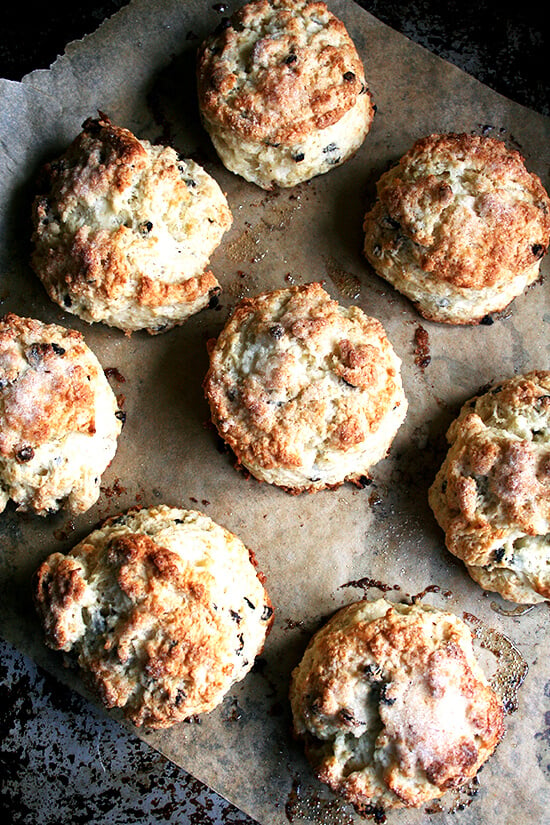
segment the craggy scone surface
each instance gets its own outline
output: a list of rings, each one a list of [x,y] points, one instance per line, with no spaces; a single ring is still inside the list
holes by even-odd
[[[435,134],[418,140],[397,165],[383,175],[377,185],[377,201],[365,217],[365,254],[377,273],[412,300],[427,319],[452,323],[477,323],[490,312],[502,309],[538,277],[541,259],[547,250],[550,237],[550,200],[539,178],[526,170],[522,156],[497,139],[466,134]]]
[[[246,675],[263,646],[272,621],[272,606],[255,566],[253,556],[237,537],[199,512],[161,506],[112,517],[67,554],[53,553],[37,571],[35,597],[48,646],[74,655],[82,672],[107,707],[119,707],[133,723],[159,729],[218,706],[231,686]]]
[[[219,292],[218,282],[206,264],[231,224],[232,217],[224,195],[215,181],[194,161],[180,158],[174,149],[140,140],[128,130],[115,125],[105,116],[85,121],[81,132],[62,156],[44,167],[39,180],[39,190],[33,205],[34,226],[32,264],[51,298],[62,307],[89,322],[101,322],[128,331],[146,329],[153,333],[168,329],[208,305],[211,297]]]
[[[470,629],[457,616],[422,605],[393,605],[383,599],[354,603],[340,610],[311,640],[301,662],[293,672],[290,691],[295,733],[305,741],[306,753],[321,780],[365,813],[381,808],[417,807],[470,780],[493,751],[503,734],[503,707],[475,659]]]
[[[445,534],[447,549],[466,563],[469,572],[481,586],[515,602],[534,603],[550,599],[550,371],[533,371],[504,381],[465,403],[448,432],[449,451],[429,492],[430,505]]]
[[[346,480],[357,481],[368,472],[369,468],[384,457],[406,413],[407,405],[400,378],[400,362],[378,321],[365,315],[359,307],[344,308],[317,283],[264,293],[240,302],[216,341],[210,346],[210,365],[204,384],[214,424],[241,464],[257,478],[280,486],[292,492],[312,491],[340,484]]]
[[[361,60],[343,22],[336,18],[324,3],[307,0],[254,0],[240,8],[223,28],[207,38],[199,51],[197,74],[199,101],[202,118],[224,163],[233,171],[269,189],[272,183],[288,186],[323,172],[344,161],[363,141],[371,125],[374,111]]]
[[[92,506],[99,496],[101,475],[114,456],[122,423],[116,399],[99,362],[79,332],[10,313],[0,319],[0,512],[11,498],[20,510],[47,515],[63,507],[75,513],[83,512]]]

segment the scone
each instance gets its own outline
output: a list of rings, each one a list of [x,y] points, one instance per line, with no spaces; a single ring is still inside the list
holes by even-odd
[[[108,520],[66,554],[54,553],[45,560],[36,573],[35,600],[48,647],[68,653],[76,661],[84,678],[108,708],[121,708],[124,715],[136,725],[161,729],[194,715],[209,712],[219,704],[232,686],[247,674],[261,650],[272,623],[273,610],[251,552],[235,536],[202,513],[165,506],[134,510]]]
[[[449,451],[429,491],[429,502],[439,524],[444,531],[447,549],[464,562],[472,578],[487,590],[499,592],[506,599],[520,603],[535,603],[550,599],[550,371],[534,371],[504,381],[466,403],[448,430]]]
[[[358,307],[344,308],[317,283],[263,293],[240,301],[218,338],[210,347],[210,366],[203,384],[212,419],[222,439],[230,446],[240,464],[258,479],[282,487],[291,493],[310,492],[339,485],[346,481],[359,482],[373,465],[385,457],[408,408],[400,377],[400,363],[379,321],[369,317]]]
[[[63,155],[45,166],[40,176],[33,206],[33,248],[31,263],[51,299],[67,311],[90,323],[99,322],[130,332],[143,329],[155,334],[171,328],[205,307],[220,290],[218,282],[206,265],[233,220],[224,195],[216,182],[194,161],[181,158],[173,148],[138,139],[128,130],[115,125],[103,114],[97,119],[87,119],[80,133]]]
[[[311,641],[301,661],[292,674],[290,696],[295,734],[304,741],[306,753],[319,778],[366,815],[386,809],[420,806],[471,779],[495,749],[504,732],[502,704],[476,660],[470,629],[459,617],[418,603],[413,605],[391,604],[383,599],[353,603],[337,612]]]
[[[377,274],[386,280],[413,302],[420,313],[429,320],[454,324],[477,324],[493,312],[503,309],[539,277],[540,262],[547,250],[550,238],[550,200],[538,177],[528,172],[520,154],[497,139],[466,134],[435,134],[418,140],[394,168],[383,174],[377,185],[377,200],[364,219],[364,253]]]
[[[10,313],[0,319],[0,513],[12,499],[18,510],[45,516],[64,508],[73,513],[81,513],[90,508],[99,496],[101,475],[114,457],[123,417],[100,363],[79,332]]]
[[[344,24],[332,14],[324,3],[313,0],[253,0],[240,9],[202,44],[198,57],[198,92],[201,117],[220,159],[229,170],[267,190],[277,187],[290,187],[330,170],[348,159],[362,144],[371,126],[374,110],[362,63]]]

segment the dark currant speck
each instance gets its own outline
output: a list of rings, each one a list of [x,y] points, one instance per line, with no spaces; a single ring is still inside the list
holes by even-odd
[[[224,17],[216,28],[214,32],[215,35],[221,34],[222,32],[231,27],[231,21],[228,17]]]
[[[21,449],[16,452],[16,460],[20,463],[25,463],[31,460],[34,456],[34,451],[32,447],[27,445],[22,447]]]
[[[186,697],[186,691],[182,688],[178,689],[178,690],[176,695],[174,701],[175,706],[178,707],[182,704]]]
[[[400,229],[400,223],[389,215],[388,215],[383,218],[382,223],[392,229],[396,230]]]

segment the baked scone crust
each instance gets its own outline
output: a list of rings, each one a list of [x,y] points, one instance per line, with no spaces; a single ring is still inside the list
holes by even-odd
[[[200,512],[162,506],[132,511],[109,519],[67,554],[53,553],[36,571],[35,602],[44,629],[46,645],[75,656],[82,673],[108,708],[118,707],[135,725],[162,728],[217,707],[233,684],[245,677],[264,644],[273,620],[273,608],[252,554],[237,537]]]
[[[31,263],[53,301],[88,322],[100,322],[131,332],[142,328],[154,333],[169,329],[205,307],[220,290],[218,281],[208,267],[209,258],[232,223],[232,216],[224,195],[216,182],[194,161],[179,157],[174,149],[140,140],[127,129],[115,125],[105,115],[85,121],[81,132],[61,157],[45,165],[39,178],[38,191],[33,204],[33,248]]]
[[[330,12],[325,3],[308,0],[253,0],[239,9],[223,28],[206,39],[199,51],[197,73],[200,111],[203,121],[224,164],[231,170],[267,189],[277,186],[293,186],[344,162],[361,144],[370,128],[374,111],[361,60],[344,24]]]
[[[439,524],[445,532],[445,540],[448,550],[464,562],[471,576],[485,589],[498,592],[506,599],[520,603],[535,603],[550,599],[550,371],[533,371],[506,380],[468,401],[448,430],[449,451],[429,491],[429,502]]]
[[[203,385],[213,421],[222,439],[231,447],[239,462],[259,480],[278,485],[290,492],[314,491],[352,481],[359,481],[375,463],[384,458],[408,408],[400,377],[400,360],[395,353],[380,322],[367,316],[358,306],[346,308],[334,301],[318,282],[264,293],[240,301],[216,341],[210,344],[210,365]]]
[[[364,253],[376,272],[412,301],[423,316],[430,320],[455,324],[476,324],[491,312],[500,311],[539,277],[540,262],[548,248],[550,237],[550,200],[538,176],[527,171],[522,156],[498,139],[467,134],[433,134],[418,140],[393,168],[381,176],[377,186],[377,200],[364,219]]]
[[[77,331],[8,313],[0,321],[0,513],[12,499],[21,511],[30,511],[44,517],[63,507],[76,514],[89,509],[99,496],[101,475],[114,457],[122,423],[117,401],[98,360]]]
[[[418,603],[413,605],[391,604],[382,599],[355,603],[340,609],[310,641],[301,662],[292,673],[290,696],[295,734],[304,741],[307,755],[319,778],[363,812],[381,808],[418,807],[471,779],[492,753],[503,735],[503,706],[476,660],[469,628],[455,615]]]

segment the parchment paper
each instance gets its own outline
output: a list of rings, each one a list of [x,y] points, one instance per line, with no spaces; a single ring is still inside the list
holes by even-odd
[[[289,676],[314,629],[339,606],[365,596],[403,599],[422,592],[428,602],[482,622],[511,639],[530,669],[518,697],[518,709],[507,717],[506,737],[481,773],[478,787],[458,800],[463,811],[450,813],[457,799],[447,799],[429,816],[434,825],[517,822],[532,825],[549,822],[550,783],[550,675],[547,663],[549,613],[545,605],[523,613],[474,585],[459,562],[449,555],[427,503],[427,490],[444,455],[444,432],[463,401],[487,383],[532,368],[548,369],[549,284],[536,284],[491,326],[451,328],[422,321],[408,302],[373,274],[361,255],[363,213],[370,202],[377,177],[422,135],[437,131],[476,131],[500,136],[521,150],[529,167],[549,186],[550,120],[501,97],[377,21],[350,0],[335,0],[328,5],[345,21],[363,59],[377,108],[373,127],[359,153],[345,165],[298,188],[270,195],[224,171],[198,121],[194,85],[194,56],[197,44],[220,20],[209,1],[135,0],[91,36],[70,46],[49,70],[32,73],[20,83],[0,81],[1,156],[0,195],[1,309],[80,329],[106,369],[128,416],[115,459],[104,476],[102,496],[92,511],[72,520],[65,514],[43,520],[8,509],[0,518],[1,631],[7,639],[83,694],[82,684],[44,645],[30,599],[31,573],[52,550],[67,550],[107,516],[136,504],[147,506],[161,502],[200,509],[236,533],[255,551],[276,609],[276,621],[260,663],[212,714],[161,733],[136,733],[264,825],[289,822],[350,823],[360,820],[349,807],[337,802],[312,776],[299,745],[292,741],[287,696]],[[410,410],[388,457],[374,469],[372,485],[294,497],[238,473],[210,427],[201,384],[207,365],[205,341],[218,333],[237,298],[262,290],[320,279],[334,297],[380,318],[399,356]],[[41,162],[58,154],[98,109],[145,139],[167,142],[202,163],[227,192],[235,223],[211,263],[224,289],[220,308],[205,311],[164,336],[126,335],[101,325],[89,326],[52,304],[29,267],[29,208],[34,176]],[[426,809],[388,814],[389,823],[425,823]],[[416,335],[420,327],[428,334],[428,351],[420,352]],[[509,649],[500,653],[498,666],[514,661]]]

